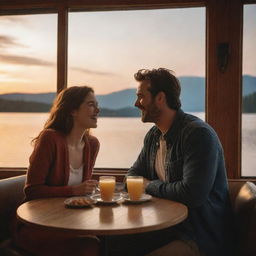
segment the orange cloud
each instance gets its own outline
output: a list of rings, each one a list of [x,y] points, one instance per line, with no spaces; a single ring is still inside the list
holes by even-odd
[[[9,63],[19,65],[37,66],[51,66],[56,65],[52,62],[46,61],[45,60],[41,60],[36,58],[23,56],[9,55],[0,55],[0,61],[7,63]]]
[[[0,48],[7,48],[11,46],[24,46],[16,42],[15,38],[14,38],[10,36],[0,35]]]
[[[0,16],[0,20],[6,22],[12,22],[18,24],[16,23],[20,23],[24,24],[27,23],[26,19],[20,15],[5,15],[7,16],[3,15],[5,16]]]
[[[84,73],[93,75],[108,76],[116,76],[118,75],[110,72],[108,72],[100,71],[87,69],[83,68],[75,67],[71,67],[72,70],[78,71]]]

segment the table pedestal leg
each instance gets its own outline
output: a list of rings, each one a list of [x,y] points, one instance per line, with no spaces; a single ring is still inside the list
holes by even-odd
[[[100,256],[108,256],[108,250],[107,241],[107,237],[105,236],[99,236],[100,242]]]

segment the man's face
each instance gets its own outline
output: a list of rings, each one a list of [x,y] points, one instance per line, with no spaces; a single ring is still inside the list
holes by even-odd
[[[137,91],[137,99],[135,103],[135,106],[141,110],[141,118],[142,122],[152,122],[156,123],[160,115],[160,111],[157,106],[156,107],[155,101],[151,94],[152,93],[148,90],[150,87],[150,82],[148,81],[140,81],[139,84]]]

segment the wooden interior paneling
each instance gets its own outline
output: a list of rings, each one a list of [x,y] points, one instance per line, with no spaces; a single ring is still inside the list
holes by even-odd
[[[214,0],[209,0],[207,7],[207,92],[206,96],[207,102],[207,121],[217,132],[221,140],[224,149],[228,174],[229,178],[236,178],[240,177],[241,159],[240,155],[241,151],[241,141],[240,137],[241,133],[241,67],[242,60],[241,58],[242,44],[242,5],[240,0],[226,0],[222,1]],[[228,43],[230,48],[227,69],[223,72],[218,68],[217,51],[217,47],[219,43]]]
[[[2,0],[0,4],[4,8],[39,8],[44,7],[42,8],[50,7],[65,6],[70,8],[75,7],[89,8],[104,9],[126,8],[127,9],[135,7],[138,8],[142,7],[143,8],[157,8],[169,6],[177,7],[188,6],[201,6],[207,1],[203,0],[186,0],[188,1],[180,0],[51,0]]]
[[[99,168],[101,169],[94,169],[92,179],[94,179],[98,180],[100,176],[109,175],[114,176],[116,177],[116,181],[121,182],[123,182],[125,176],[127,172],[127,170],[125,169],[105,169]],[[26,174],[27,170],[28,169],[22,168],[0,168],[0,179],[3,179],[21,175]]]
[[[24,168],[0,168],[0,179],[3,179],[12,177],[26,174],[26,171],[28,171]]]

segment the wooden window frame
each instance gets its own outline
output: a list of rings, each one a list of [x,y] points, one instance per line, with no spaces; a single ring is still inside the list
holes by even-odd
[[[241,178],[241,116],[242,86],[241,82],[242,74],[242,52],[243,4],[249,4],[256,3],[256,0],[209,0],[199,1],[189,0],[185,1],[181,0],[106,0],[66,0],[62,1],[56,0],[2,0],[0,4],[0,14],[56,13],[58,14],[58,37],[57,60],[57,92],[67,87],[68,25],[68,11],[96,11],[146,9],[190,7],[206,7],[206,99],[206,120],[217,132],[224,148],[228,178],[236,179]],[[223,73],[218,67],[217,46],[222,43],[227,43],[229,46],[229,58],[226,70]],[[0,171],[4,169],[13,169],[17,170],[17,168],[0,168]],[[114,169],[106,169],[105,171],[114,171]],[[98,173],[101,173],[102,169],[97,169]]]

